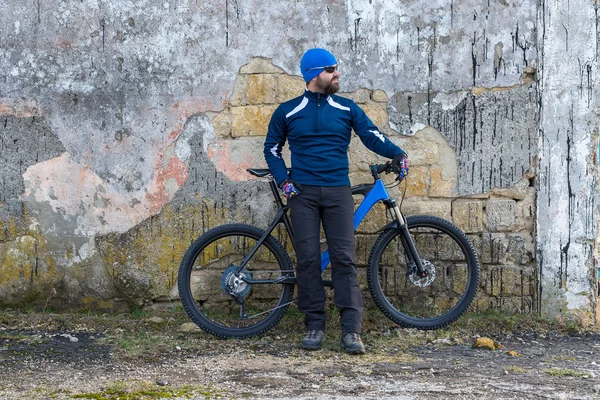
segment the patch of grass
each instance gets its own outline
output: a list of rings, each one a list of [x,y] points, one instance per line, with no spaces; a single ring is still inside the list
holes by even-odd
[[[41,343],[45,341],[45,339],[40,337],[29,334],[16,331],[0,331],[0,340],[5,339],[3,340],[14,341],[24,343],[31,343],[29,344]]]
[[[131,316],[136,319],[147,318],[151,316],[152,316],[152,312],[148,310],[139,308],[135,308],[131,313]]]
[[[553,356],[547,359],[545,362],[550,363],[550,362],[561,361],[576,361],[577,359],[577,358],[573,356],[557,355],[558,356]]]
[[[575,377],[579,378],[584,376],[584,373],[575,370],[564,368],[549,368],[542,371],[556,377]]]
[[[501,310],[487,310],[483,312],[477,313],[470,312],[465,314],[451,325],[443,330],[451,331],[456,330],[477,333],[510,333],[516,331],[526,331],[530,330],[541,331],[547,331],[554,327],[552,322],[542,318],[533,314],[518,314],[508,313]]]
[[[197,398],[202,395],[205,399],[215,399],[222,398],[223,395],[208,388],[189,385],[180,386],[176,387],[160,386],[146,382],[116,382],[99,392],[93,393],[88,393],[72,394],[70,398],[77,399],[108,400],[148,400],[159,399],[182,398]]]
[[[564,335],[582,333],[588,333],[597,332],[599,328],[584,328],[583,324],[579,323],[574,320],[562,320],[560,319],[552,320],[544,318],[536,314],[517,314],[499,310],[488,310],[480,312],[469,312],[465,314],[451,325],[440,330],[452,336],[462,333],[488,335],[509,334],[521,332],[531,332],[546,333],[551,331],[555,333]]]

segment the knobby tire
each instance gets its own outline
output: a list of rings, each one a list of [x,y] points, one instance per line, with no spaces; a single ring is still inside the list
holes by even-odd
[[[264,231],[246,224],[231,224],[220,226],[208,231],[197,239],[189,248],[183,258],[178,272],[178,288],[181,301],[186,312],[193,322],[206,332],[218,337],[225,338],[234,337],[241,338],[259,335],[274,327],[285,314],[293,296],[294,284],[253,284],[244,293],[248,306],[256,304],[257,309],[254,313],[255,319],[236,319],[236,314],[240,308],[233,298],[222,289],[223,275],[227,275],[226,271],[231,270],[231,265],[238,265],[246,254],[252,249],[254,243],[263,235]],[[254,279],[272,279],[283,276],[293,276],[293,268],[287,253],[279,241],[269,235],[247,265],[247,270]],[[209,312],[207,304],[211,304],[218,312]],[[263,302],[274,303],[262,310]],[[268,267],[266,271],[259,268],[253,269],[257,264],[263,268]],[[266,274],[263,278],[256,274]],[[272,298],[266,298],[273,294]]]
[[[455,321],[466,311],[474,298],[479,284],[479,263],[474,250],[467,236],[457,227],[450,222],[434,216],[411,216],[406,218],[407,225],[421,258],[429,268],[434,270],[436,276],[432,283],[423,287],[414,284],[407,275],[408,261],[399,229],[388,229],[381,234],[375,243],[370,254],[367,275],[370,292],[377,306],[388,318],[401,326],[426,330],[438,329]]]

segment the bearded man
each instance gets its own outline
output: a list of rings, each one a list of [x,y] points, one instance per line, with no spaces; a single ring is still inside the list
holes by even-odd
[[[334,293],[334,302],[339,311],[342,333],[340,345],[347,352],[353,354],[365,354],[365,348],[360,337],[363,307],[363,301],[358,282],[353,221],[354,206],[349,179],[348,151],[352,130],[357,134],[366,147],[380,155],[392,159],[396,169],[402,163],[406,164],[406,153],[383,135],[367,116],[364,111],[351,100],[335,95],[339,88],[339,73],[337,59],[328,50],[313,47],[304,54],[300,63],[300,69],[307,86],[304,94],[280,105],[272,115],[264,147],[265,158],[273,177],[287,199],[290,207],[297,261],[298,310],[304,314],[304,322],[307,333],[299,347],[309,350],[319,350],[325,340],[326,317],[325,310],[326,296],[321,276],[320,249],[320,227],[322,223],[330,255]],[[291,173],[288,175],[281,151],[287,140],[291,154]]]

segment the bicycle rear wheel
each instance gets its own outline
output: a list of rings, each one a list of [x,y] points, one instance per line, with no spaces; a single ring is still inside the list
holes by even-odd
[[[189,317],[203,330],[218,337],[248,337],[261,334],[276,325],[286,312],[293,295],[293,284],[274,282],[285,277],[293,277],[293,269],[288,255],[280,243],[269,235],[239,274],[235,275],[239,265],[255,246],[264,232],[256,227],[240,224],[232,224],[218,227],[207,232],[195,241],[187,251],[181,263],[178,276],[178,288],[181,301]],[[271,283],[248,284],[243,279],[263,280]]]
[[[408,229],[428,276],[422,277],[417,276],[415,266],[410,263],[402,241],[401,232],[396,229],[389,229],[382,233],[374,245],[370,254],[367,274],[370,292],[376,304],[389,319],[403,326],[427,330],[440,328],[453,322],[465,312],[473,300],[477,290],[479,279],[479,264],[472,246],[465,234],[457,227],[448,221],[434,216],[412,216],[406,218]]]

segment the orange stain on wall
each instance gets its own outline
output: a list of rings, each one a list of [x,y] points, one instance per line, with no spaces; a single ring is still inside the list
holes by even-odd
[[[216,150],[209,147],[208,152],[208,156],[215,165],[218,171],[223,172],[231,181],[245,181],[251,178],[251,175],[246,170],[247,168],[254,167],[255,158],[249,154],[245,154],[243,157],[243,161],[239,162],[232,161],[231,152],[227,142],[222,142]]]

